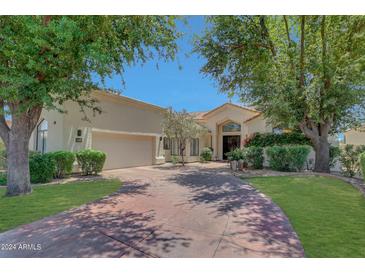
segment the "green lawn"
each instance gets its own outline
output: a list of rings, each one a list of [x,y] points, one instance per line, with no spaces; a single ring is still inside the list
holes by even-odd
[[[2,232],[23,224],[29,223],[42,218],[49,216],[103,197],[116,191],[121,187],[121,182],[118,180],[98,180],[100,181],[78,182],[59,185],[55,185],[33,186],[33,192],[29,195],[13,197],[6,197],[4,196],[6,189],[1,187],[0,192],[0,232]]]
[[[340,180],[318,176],[298,177],[284,176],[286,177],[260,177],[248,179],[251,184],[262,192],[271,197],[274,202],[281,207],[290,220],[302,243],[307,257],[365,257],[365,199],[358,190]]]

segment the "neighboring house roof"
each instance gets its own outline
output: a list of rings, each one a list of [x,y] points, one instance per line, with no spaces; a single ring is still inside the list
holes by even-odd
[[[190,113],[195,119],[200,120],[205,118],[203,116],[208,112],[190,112]]]
[[[365,123],[361,124],[359,127],[355,128],[350,128],[345,130],[344,133],[354,130],[357,131],[357,130],[361,130],[365,129]]]
[[[157,110],[162,111],[166,110],[165,108],[152,104],[144,102],[140,100],[129,97],[119,94],[115,92],[104,90],[94,90],[94,94],[97,96],[105,96],[116,99],[117,100],[121,102],[125,102],[130,103],[144,107],[148,107]]]

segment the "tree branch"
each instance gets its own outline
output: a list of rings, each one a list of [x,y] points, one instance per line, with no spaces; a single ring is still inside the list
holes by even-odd
[[[285,25],[286,33],[287,35],[288,45],[290,49],[292,43],[291,42],[289,30],[289,28],[286,16],[284,15],[283,17]]]
[[[48,15],[49,16],[44,16],[42,22],[43,26],[47,27],[50,22],[52,18],[52,16]],[[39,82],[42,82],[45,78],[45,77],[44,73],[38,71],[36,77]],[[48,47],[44,47],[39,51],[39,55],[41,56],[46,52],[50,50]]]
[[[305,15],[301,16],[301,31],[300,50],[300,73],[299,84],[299,88],[303,88],[304,86],[304,59],[305,49],[304,45],[305,35]]]
[[[26,112],[27,118],[29,119],[28,128],[28,134],[31,135],[39,120],[42,110],[42,106],[36,106]]]
[[[260,25],[262,30],[263,38],[266,38],[268,41],[269,45],[268,49],[269,48],[274,58],[276,55],[276,51],[273,43],[270,37],[265,21],[265,16],[260,16]]]
[[[288,53],[290,60],[291,65],[291,69],[293,73],[295,72],[295,68],[293,60],[291,51],[292,45],[292,41],[290,37],[289,27],[287,19],[288,18],[284,15],[283,17],[285,25],[286,32],[287,36],[288,44]]]
[[[327,43],[325,33],[325,21],[326,17],[324,14],[322,17],[321,27],[321,31],[322,49],[322,65],[323,73],[324,89],[327,90],[330,88],[330,80],[328,76],[326,61],[327,55]]]

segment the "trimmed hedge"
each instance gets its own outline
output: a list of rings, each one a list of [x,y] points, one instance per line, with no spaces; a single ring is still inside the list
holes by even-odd
[[[212,150],[208,147],[204,147],[201,152],[200,155],[200,159],[202,162],[211,161],[212,159]]]
[[[364,152],[360,154],[359,159],[360,166],[361,170],[364,180],[365,183],[365,152]]]
[[[341,153],[341,149],[339,147],[330,145],[329,152],[329,165],[330,167],[334,167],[337,160],[340,157]]]
[[[83,176],[84,175],[89,175],[93,174],[97,175],[100,171],[102,171],[106,158],[106,154],[104,152],[96,150],[89,149],[85,149],[76,153],[76,158],[79,165],[82,171]]]
[[[54,176],[57,178],[63,178],[68,175],[71,174],[73,168],[73,164],[75,161],[75,157],[74,153],[67,151],[57,151],[55,152],[51,152],[50,154],[53,159],[55,163],[55,169]]]
[[[5,148],[0,148],[0,171],[1,169],[5,170],[7,167],[7,163],[6,152]]]
[[[296,132],[292,132],[288,133],[277,134],[273,133],[256,133],[250,137],[246,138],[245,143],[245,147],[255,146],[258,147],[280,146],[283,145],[311,145],[311,142],[304,134]]]
[[[244,149],[243,148],[245,161],[255,169],[261,169],[263,168],[264,156],[263,148],[262,147],[258,147],[252,146],[251,147],[245,148]]]
[[[302,169],[304,165],[310,151],[310,147],[306,145],[294,145],[290,146],[274,146],[266,148],[266,153],[268,157],[270,167],[274,170],[283,171],[298,171]]]
[[[7,183],[7,174],[4,172],[0,172],[0,186],[5,186]]]
[[[30,152],[29,159],[30,179],[31,183],[35,184],[39,184],[46,183],[50,182],[53,178],[55,170],[55,162],[51,154],[49,153],[42,154],[38,152]]]

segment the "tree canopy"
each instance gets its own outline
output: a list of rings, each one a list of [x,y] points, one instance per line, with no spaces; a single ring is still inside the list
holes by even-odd
[[[236,94],[244,101],[253,105],[263,112],[273,124],[300,128],[312,141],[317,148],[326,143],[328,134],[350,126],[359,121],[359,117],[364,110],[365,104],[365,38],[365,16],[210,16],[208,20],[208,26],[204,34],[196,40],[195,50],[207,60],[201,71],[216,80],[221,91],[231,95]]]
[[[176,17],[172,16],[0,16],[0,135],[6,145],[8,153],[8,195],[15,195],[30,192],[28,161],[28,148],[30,136],[39,119],[43,109],[56,109],[63,112],[62,106],[64,102],[69,100],[79,103],[81,111],[90,108],[96,111],[101,111],[92,96],[90,90],[94,87],[93,74],[99,75],[102,80],[115,73],[123,75],[125,67],[145,62],[149,59],[156,57],[165,61],[173,59],[177,51],[176,40],[179,36],[175,24]],[[8,127],[5,121],[7,115],[11,116],[12,126]]]
[[[20,103],[17,111],[24,111],[36,106],[43,106],[47,108],[55,108],[60,106],[64,101],[69,100],[77,101],[83,106],[90,106],[89,91],[93,86],[92,77],[93,72],[102,78],[117,73],[122,74],[126,66],[142,63],[156,55],[165,60],[174,58],[177,48],[175,41],[178,35],[175,29],[174,17],[161,16],[1,16],[0,21],[0,98],[3,103],[10,106],[14,104]],[[14,115],[14,110],[9,107],[8,112]]]
[[[196,138],[202,135],[207,132],[206,128],[199,124],[194,120],[194,117],[185,110],[180,111],[176,111],[171,108],[165,111],[162,126],[164,134],[169,138],[173,138],[177,140],[179,145],[179,152],[182,157],[182,162],[184,166],[184,159],[183,155],[186,148],[187,141],[192,138]]]

